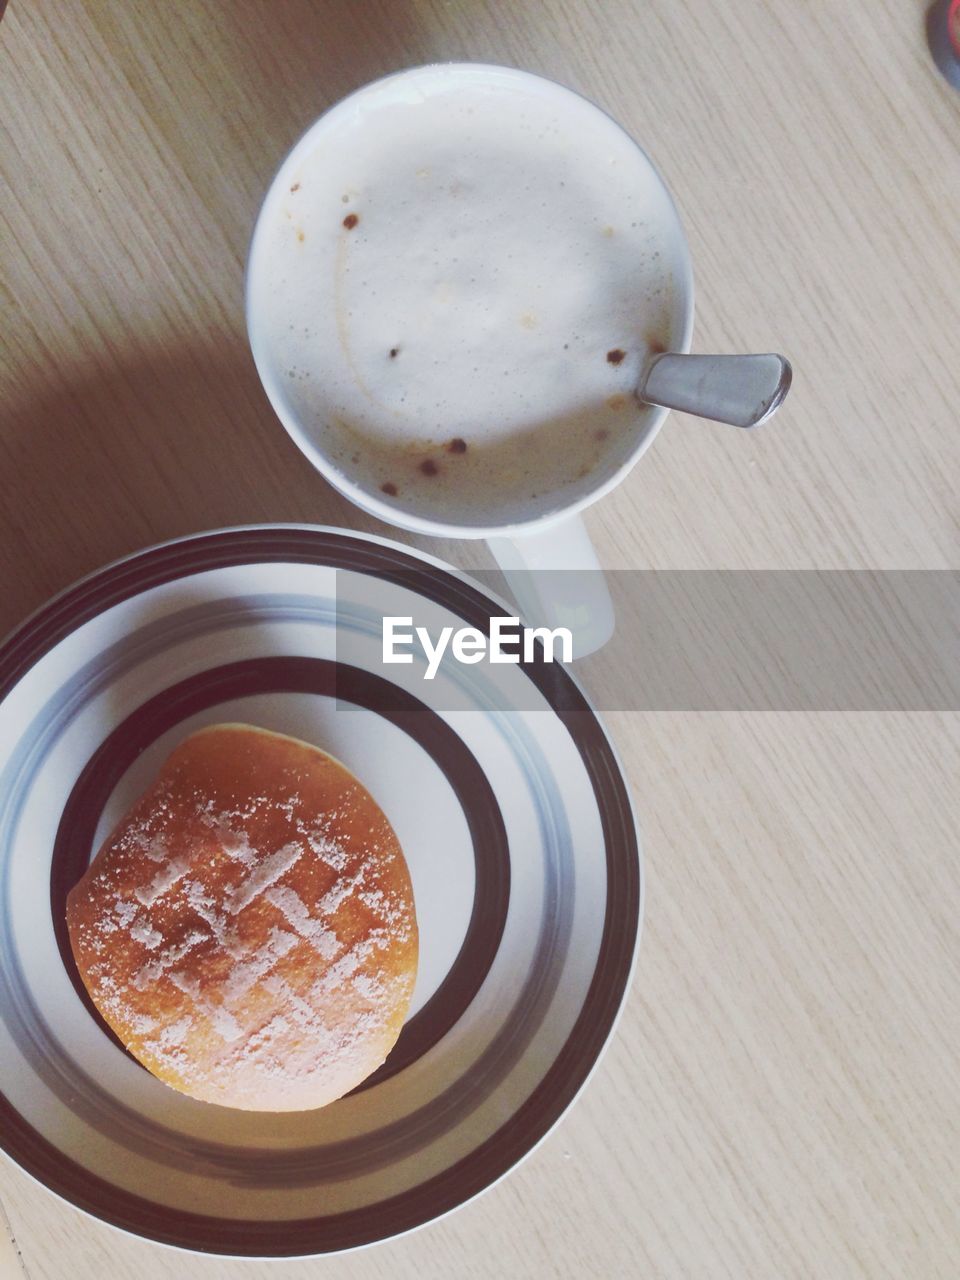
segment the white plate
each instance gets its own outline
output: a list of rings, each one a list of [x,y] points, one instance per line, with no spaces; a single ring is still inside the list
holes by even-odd
[[[355,1248],[407,1231],[448,1212],[492,1184],[533,1148],[575,1098],[610,1033],[628,985],[638,937],[642,885],[636,826],[618,762],[600,723],[567,671],[540,661],[509,669],[495,687],[479,668],[458,666],[427,686],[419,666],[383,666],[379,631],[384,611],[481,626],[505,608],[455,571],[388,541],[317,527],[273,526],[218,531],[155,547],[101,570],[50,602],[4,644],[0,656],[0,1142],[21,1166],[70,1202],[125,1231],[183,1248],[239,1256],[302,1256]],[[243,720],[311,740],[343,760],[371,790],[398,833],[411,868],[421,939],[420,969],[409,1020],[385,1065],[351,1095],[319,1111],[292,1114],[246,1113],[193,1101],[158,1082],[125,1052],[94,1012],[73,965],[64,922],[64,898],[110,826],[147,784],[172,746],[192,728],[222,720]]]

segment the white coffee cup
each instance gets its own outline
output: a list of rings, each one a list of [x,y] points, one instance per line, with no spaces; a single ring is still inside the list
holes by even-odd
[[[679,216],[659,173],[643,150],[603,111],[574,92],[523,71],[477,64],[448,64],[410,69],[364,87],[329,110],[302,137],[283,162],[267,193],[252,238],[247,265],[246,320],[254,359],[268,397],[291,437],[325,478],[361,508],[383,520],[419,534],[486,540],[528,623],[567,627],[573,632],[576,657],[600,648],[613,633],[613,610],[606,584],[580,513],[620,483],[651,444],[668,410],[636,402],[617,449],[602,457],[594,470],[552,492],[538,492],[528,512],[514,512],[505,520],[491,493],[490,512],[473,509],[467,522],[418,506],[415,496],[401,503],[388,499],[376,485],[350,473],[329,448],[317,423],[309,420],[288,393],[275,323],[267,325],[265,298],[274,287],[267,259],[281,204],[299,185],[297,177],[321,136],[355,124],[367,105],[388,92],[407,102],[443,83],[446,91],[483,82],[503,91],[547,98],[562,109],[575,146],[579,124],[591,137],[605,135],[623,167],[629,168],[626,178],[653,212],[657,225],[657,267],[649,270],[659,279],[666,302],[660,341],[675,353],[689,351],[693,318],[693,281],[688,249]]]

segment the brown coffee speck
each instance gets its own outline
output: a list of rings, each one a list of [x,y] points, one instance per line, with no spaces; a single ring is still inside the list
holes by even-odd
[[[297,229],[297,240],[302,243],[305,239],[305,234],[303,229]]]
[[[595,438],[599,441],[605,441],[609,436],[609,431],[605,428],[600,428],[595,431]]]
[[[627,406],[628,400],[626,396],[622,394],[616,394],[607,398],[605,402],[608,408],[615,411],[619,411]]]
[[[359,216],[354,213],[349,213],[343,220],[343,225],[348,231],[353,229],[359,224]]]
[[[419,469],[426,476],[433,477],[439,473],[439,469],[435,461],[428,458],[421,462]]]
[[[626,358],[626,352],[619,348],[615,348],[607,352],[606,357],[607,361],[613,365],[618,365]]]
[[[299,190],[301,185],[299,182],[296,182],[291,186],[290,191],[291,193],[295,193]]]
[[[648,335],[646,342],[647,347],[652,354],[661,354],[666,352],[667,346],[661,338],[655,335]]]
[[[395,359],[399,353],[399,347],[394,347],[389,350],[389,355],[391,359]]]
[[[398,495],[398,491],[397,487],[393,482],[387,481],[381,485],[381,491],[388,496],[395,497]]]
[[[467,450],[467,444],[463,439],[458,437],[450,440],[446,446],[447,451],[454,454],[464,454]]]

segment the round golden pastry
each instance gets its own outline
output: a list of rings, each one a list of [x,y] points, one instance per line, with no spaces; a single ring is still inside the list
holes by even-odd
[[[162,1081],[197,1099],[245,1110],[292,1111],[318,1108],[350,1091],[379,1066],[397,1041],[417,976],[418,935],[410,877],[397,837],[371,795],[342,764],[313,745],[246,725],[223,723],[192,734],[169,756],[156,781],[111,834],[67,899],[67,926],[78,971],[98,1011],[134,1056]]]

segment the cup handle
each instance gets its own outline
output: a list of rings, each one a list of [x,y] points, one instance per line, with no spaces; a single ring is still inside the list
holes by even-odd
[[[551,525],[542,531],[510,537],[488,538],[488,546],[502,572],[526,622],[531,626],[564,627],[571,631],[573,658],[583,657],[603,647],[611,638],[614,628],[614,610],[607,583],[582,519],[575,515]]]

